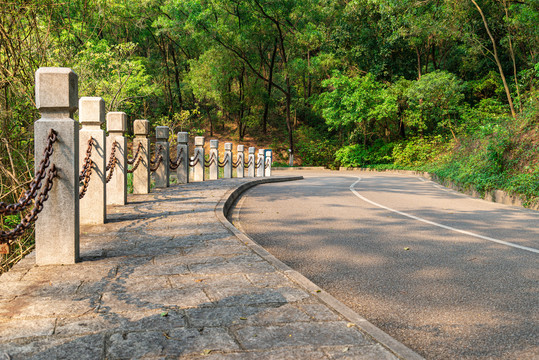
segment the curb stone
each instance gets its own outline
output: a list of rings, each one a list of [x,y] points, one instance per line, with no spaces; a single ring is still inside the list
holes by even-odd
[[[390,336],[332,296],[323,290],[307,278],[279,260],[245,234],[236,228],[228,219],[231,210],[244,192],[253,187],[261,184],[290,181],[302,180],[304,176],[288,176],[290,177],[266,178],[246,183],[226,193],[217,204],[215,208],[215,213],[220,222],[239,239],[246,245],[265,260],[281,271],[300,286],[316,297],[322,302],[359,328],[362,332],[379,343],[401,359],[414,360],[424,360],[424,358]]]

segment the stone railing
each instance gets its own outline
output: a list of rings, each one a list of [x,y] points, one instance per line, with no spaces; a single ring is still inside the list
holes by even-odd
[[[238,145],[235,162],[231,143],[225,143],[223,160],[219,159],[218,140],[210,140],[210,154],[206,157],[204,151],[204,137],[197,136],[194,140],[193,156],[189,157],[188,132],[178,132],[176,158],[170,159],[169,127],[157,126],[155,130],[155,151],[152,159],[149,135],[150,125],[149,120],[135,120],[133,124],[134,136],[132,146],[133,158],[127,158],[127,140],[125,136],[128,115],[122,112],[110,112],[105,115],[105,101],[98,97],[88,97],[78,98],[78,76],[69,68],[39,68],[36,73],[36,105],[41,114],[34,127],[36,176],[29,190],[17,204],[0,204],[0,215],[23,211],[34,199],[35,207],[14,230],[0,233],[0,244],[4,249],[35,221],[36,264],[40,265],[55,264],[71,264],[79,261],[79,225],[106,223],[107,205],[125,205],[127,201],[127,178],[132,175],[133,194],[148,194],[151,190],[152,173],[156,188],[170,187],[171,172],[175,171],[178,184],[184,184],[190,181],[205,181],[207,167],[210,180],[218,179],[220,167],[224,178],[232,178],[235,170],[238,178],[271,176],[272,150],[260,149],[255,162],[255,147],[249,147],[247,162],[244,157],[244,145]],[[73,119],[73,114],[79,109],[79,123]],[[101,127],[105,119],[108,135]]]

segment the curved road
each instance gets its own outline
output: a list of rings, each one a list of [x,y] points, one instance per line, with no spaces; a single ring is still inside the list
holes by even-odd
[[[234,224],[274,255],[395,338],[428,359],[539,359],[539,212],[496,204],[468,197],[416,177],[364,172],[326,172],[300,172],[306,179],[299,181],[261,185],[248,190],[239,201],[232,214]]]

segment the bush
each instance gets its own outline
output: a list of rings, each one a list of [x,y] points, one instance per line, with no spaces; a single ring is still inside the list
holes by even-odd
[[[297,136],[296,149],[298,154],[302,161],[302,165],[311,166],[317,166],[334,167],[335,163],[335,152],[337,148],[336,141],[332,139],[327,139],[327,132],[325,136],[319,133],[314,129],[306,126],[302,126],[297,131]]]
[[[382,141],[377,141],[372,146],[368,147],[358,144],[345,146],[339,149],[335,154],[336,159],[340,164],[341,166],[348,167],[363,167],[384,164],[390,164],[393,160],[392,154],[395,143],[385,143]]]
[[[433,137],[415,138],[408,141],[397,144],[393,149],[392,156],[393,156],[395,165],[403,167],[416,167],[424,165],[440,157],[440,155],[448,151],[452,145],[442,138],[444,137],[438,135]]]

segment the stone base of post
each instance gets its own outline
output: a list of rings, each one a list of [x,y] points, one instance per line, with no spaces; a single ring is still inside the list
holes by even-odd
[[[177,135],[177,155],[182,157],[181,162],[177,170],[177,180],[179,184],[185,184],[189,182],[189,155],[188,136],[188,132],[179,132]]]
[[[142,158],[138,166],[133,173],[133,194],[146,194],[150,193],[150,158],[149,154],[150,144],[150,140],[145,137],[136,137],[133,141],[133,148],[135,152],[141,142],[142,144],[139,155]]]
[[[262,177],[264,176],[265,158],[264,153],[264,149],[259,149],[258,156],[256,162],[257,166],[258,166],[256,170],[256,177]]]
[[[204,160],[205,162],[204,153],[204,137],[195,137],[194,163],[195,162],[197,163],[194,165],[193,174],[193,180],[197,182],[198,181],[205,181],[205,173]]]
[[[69,118],[64,119],[41,119],[35,122],[34,126],[35,138],[35,164],[39,164],[42,158],[48,135],[51,128],[57,132],[57,141],[53,146],[54,152],[51,158],[51,164],[55,164],[59,175],[54,179],[54,184],[45,203],[42,211],[39,215],[35,225],[36,265],[67,264],[73,264],[79,260],[79,159],[78,151],[79,147],[79,123]]]
[[[239,179],[244,177],[244,145],[238,145],[237,150],[237,160],[236,158],[237,167],[236,175]]]
[[[223,178],[232,178],[232,168],[233,170],[232,164],[233,160],[232,147],[232,143],[225,143],[225,154],[224,161],[225,163],[223,169]]]
[[[79,123],[71,119],[78,106],[78,76],[69,68],[41,68],[36,71],[35,80],[36,108],[40,111],[42,118],[34,123],[35,163],[37,167],[43,157],[43,153],[46,146],[50,129],[54,129],[57,134],[57,139],[53,146],[54,151],[50,159],[50,165],[55,164],[58,176],[54,178],[52,187],[35,224],[36,263],[40,265],[59,264],[72,264],[79,261]]]
[[[272,157],[272,150],[268,149],[266,150],[265,151],[265,161],[264,176],[267,177],[271,176]]]
[[[255,169],[256,165],[255,152],[255,148],[253,147],[249,147],[248,152],[248,177],[255,177]]]
[[[114,142],[118,143],[116,147],[115,155],[117,160],[116,168],[114,170],[112,177],[106,186],[107,192],[106,199],[108,205],[125,205],[127,202],[127,194],[126,157],[127,139],[123,136],[116,136],[110,135],[107,138],[107,159],[109,159],[111,150]]]
[[[219,175],[219,159],[218,144],[218,140],[210,140],[210,152],[209,156],[210,160],[209,171],[209,178],[210,180],[214,180],[218,179]]]
[[[94,164],[89,184],[84,197],[80,201],[80,225],[87,225],[104,224],[106,220],[106,169],[105,132],[102,130],[86,130],[82,129],[79,134],[79,163],[81,168],[86,156],[86,149],[90,138],[93,138],[93,146],[91,158]]]
[[[169,135],[169,130],[168,126],[157,126],[155,131],[156,135],[156,146],[155,161],[159,160],[159,155],[161,155],[163,159],[161,163],[154,173],[155,185],[156,188],[165,188],[170,186],[169,176],[170,172],[169,164],[170,152],[168,139]],[[161,149],[160,154],[156,151]]]

